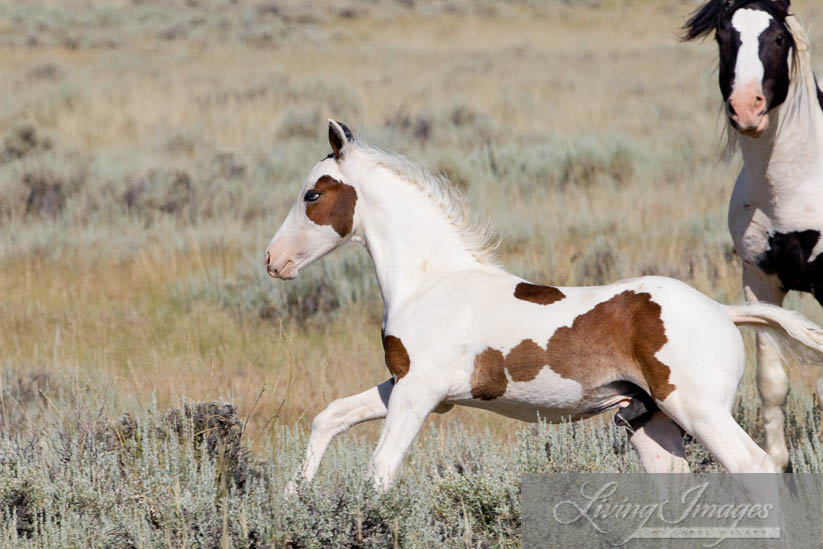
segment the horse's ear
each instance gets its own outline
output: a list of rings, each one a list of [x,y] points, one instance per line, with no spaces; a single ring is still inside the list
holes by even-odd
[[[353,141],[353,134],[345,124],[329,119],[329,141],[336,159],[341,159],[341,152],[347,143]]]
[[[780,11],[783,16],[789,16],[790,0],[772,0],[772,2]]]

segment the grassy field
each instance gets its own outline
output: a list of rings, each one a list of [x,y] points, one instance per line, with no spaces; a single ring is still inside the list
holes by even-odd
[[[538,431],[484,412],[459,410],[431,418],[394,494],[377,496],[359,479],[379,425],[361,426],[333,447],[318,483],[296,503],[278,498],[287,473],[295,469],[311,418],[333,399],[358,392],[386,379],[379,334],[382,309],[369,259],[362,249],[348,248],[311,267],[292,283],[274,282],[264,275],[263,253],[310,167],[328,152],[325,118],[341,119],[369,142],[417,158],[467,190],[475,207],[496,222],[504,239],[499,255],[509,270],[534,281],[562,285],[600,283],[643,274],[674,275],[722,302],[741,301],[740,266],[725,225],[726,207],[740,159],[723,164],[714,43],[679,44],[679,27],[696,3],[656,1],[349,1],[341,3],[246,0],[0,1],[0,320],[0,495],[6,503],[0,534],[23,546],[155,546],[312,546],[313,536],[333,542],[358,546],[424,546],[445,539],[458,546],[515,546],[519,526],[516,477],[525,470],[636,470],[619,432],[598,423]],[[794,367],[791,430],[796,470],[818,470],[819,419],[811,404],[809,385],[814,373]],[[199,401],[234,403],[219,413],[242,437],[202,446],[196,421],[169,423],[168,410]],[[760,441],[758,405],[748,372],[737,413],[748,432]],[[823,44],[823,7],[807,0],[792,3],[811,29],[812,44]],[[792,295],[787,305],[823,323],[823,311],[809,298]],[[455,455],[489,455],[489,464],[464,475]],[[239,459],[249,474],[241,489],[225,479]],[[716,467],[692,446],[695,465]],[[565,450],[545,455],[546,436]],[[76,488],[66,491],[67,474],[77,475]],[[199,515],[206,521],[196,527],[186,517]],[[812,55],[816,67],[823,70],[823,55]],[[312,508],[325,518],[312,525]]]

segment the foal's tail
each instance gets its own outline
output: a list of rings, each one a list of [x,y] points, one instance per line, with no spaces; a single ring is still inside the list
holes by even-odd
[[[779,336],[778,341],[782,347],[799,356],[802,362],[819,366],[823,366],[823,328],[811,321],[801,314],[775,305],[763,303],[749,303],[749,304],[725,306],[734,324],[741,326],[750,326],[767,330]],[[798,343],[803,348],[798,348]]]

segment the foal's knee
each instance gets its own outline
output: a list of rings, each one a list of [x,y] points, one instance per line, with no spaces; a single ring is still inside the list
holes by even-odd
[[[333,435],[345,431],[348,427],[345,416],[347,411],[341,400],[339,399],[330,403],[326,408],[316,415],[312,423],[312,433],[327,433]]]

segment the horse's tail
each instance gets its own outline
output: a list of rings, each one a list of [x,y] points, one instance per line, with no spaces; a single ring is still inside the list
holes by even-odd
[[[739,326],[750,326],[767,330],[777,336],[782,349],[788,350],[793,354],[798,355],[802,362],[816,365],[823,366],[823,328],[811,321],[801,314],[775,305],[763,303],[749,303],[749,304],[725,306],[733,322]]]

